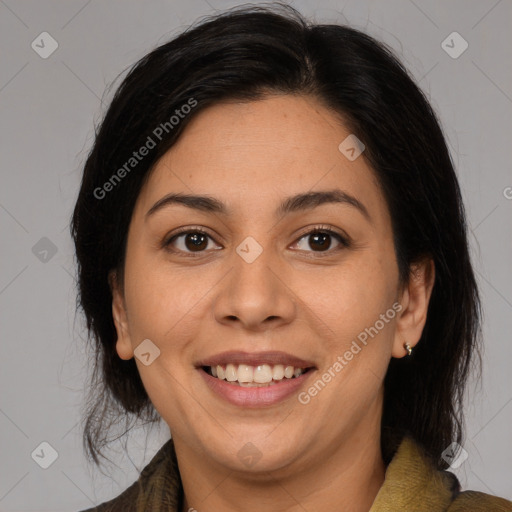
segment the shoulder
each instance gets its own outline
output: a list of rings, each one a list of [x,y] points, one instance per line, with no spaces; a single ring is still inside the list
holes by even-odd
[[[512,512],[512,502],[505,499],[480,492],[470,490],[459,493],[446,512]]]
[[[462,491],[460,483],[455,475],[447,470],[439,470],[433,460],[422,446],[411,437],[407,436],[403,438],[387,468],[384,482],[369,512],[386,512],[393,511],[422,512],[512,512],[512,502],[496,496],[474,491]]]
[[[79,512],[136,512],[137,508],[137,501],[141,488],[141,481],[139,479],[118,496],[110,500],[95,506],[86,510],[82,510]]]
[[[150,510],[157,510],[156,504],[162,504],[166,506],[165,510],[173,511],[179,509],[180,497],[182,490],[173,441],[171,440],[164,444],[149,463],[142,471],[137,481],[135,482],[122,493],[113,499],[81,512],[136,512]]]
[[[139,493],[139,488],[140,484],[138,480],[122,493],[113,499],[86,510],[80,512],[136,512],[136,507],[137,497]]]

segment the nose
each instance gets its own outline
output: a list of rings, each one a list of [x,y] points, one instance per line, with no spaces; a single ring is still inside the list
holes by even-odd
[[[287,274],[282,267],[271,254],[271,250],[263,250],[260,256],[250,264],[235,253],[233,257],[233,267],[221,284],[219,291],[213,306],[215,319],[220,323],[234,327],[255,332],[262,331],[290,323],[295,318],[297,302],[286,278]]]

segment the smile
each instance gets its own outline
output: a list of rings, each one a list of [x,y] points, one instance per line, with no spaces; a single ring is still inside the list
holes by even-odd
[[[231,363],[226,365],[204,366],[203,370],[213,377],[242,387],[262,387],[275,385],[284,379],[291,379],[296,378],[307,372],[310,368],[297,368],[293,366],[279,364],[273,365],[265,364],[254,366],[243,364],[236,365]]]
[[[211,367],[199,367],[198,371],[215,398],[239,407],[250,408],[256,408],[267,407],[281,403],[286,399],[299,393],[309,380],[315,373],[315,368],[301,369],[294,369],[292,377],[284,376],[279,380],[272,380],[266,383],[250,382],[239,382],[238,370],[226,368],[225,372],[231,373],[229,378],[238,377],[231,381],[219,378],[218,373],[216,378],[211,372]],[[268,366],[278,376],[286,371],[290,376],[290,366],[283,369]],[[269,370],[265,369],[262,373],[268,375]]]

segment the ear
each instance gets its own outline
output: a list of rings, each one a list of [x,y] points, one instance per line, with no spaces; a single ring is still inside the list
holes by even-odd
[[[121,359],[128,360],[134,356],[129,332],[126,309],[123,290],[116,271],[112,269],[109,273],[108,279],[113,298],[112,303],[112,313],[117,333],[116,350]]]
[[[397,320],[395,335],[392,352],[392,356],[396,358],[401,358],[407,355],[407,351],[404,347],[405,342],[409,344],[412,349],[419,341],[426,322],[428,307],[435,279],[435,267],[433,259],[429,258],[411,266],[409,280],[402,290],[400,299],[400,303],[403,308]]]

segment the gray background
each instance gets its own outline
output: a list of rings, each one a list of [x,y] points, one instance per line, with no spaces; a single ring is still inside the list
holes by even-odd
[[[113,92],[105,92],[106,86],[145,53],[178,33],[197,18],[237,4],[219,0],[149,1],[28,1],[0,0],[0,43],[1,175],[0,206],[1,246],[0,301],[2,356],[0,410],[1,454],[0,487],[0,511],[78,510],[115,496],[135,480],[137,474],[167,437],[164,426],[150,434],[145,450],[146,437],[138,430],[129,438],[129,459],[120,442],[111,454],[116,464],[101,474],[85,460],[81,450],[80,413],[87,373],[83,322],[75,313],[73,250],[67,226],[79,185],[80,169],[93,139],[93,123],[99,120]],[[459,175],[467,207],[472,250],[485,309],[484,337],[486,342],[482,387],[471,385],[467,408],[468,434],[464,447],[470,457],[455,471],[465,487],[512,498],[511,472],[512,438],[512,391],[510,371],[511,354],[512,262],[512,179],[510,156],[512,114],[512,4],[509,0],[461,1],[302,1],[292,2],[303,13],[319,20],[349,23],[392,45],[418,81],[440,116]],[[440,43],[455,30],[470,44],[467,50],[455,60],[446,53]],[[58,457],[48,469],[42,469],[30,455],[45,440],[58,452]],[[45,60],[30,45],[45,30],[58,42],[58,50]],[[39,452],[39,459],[48,461],[49,451]]]

